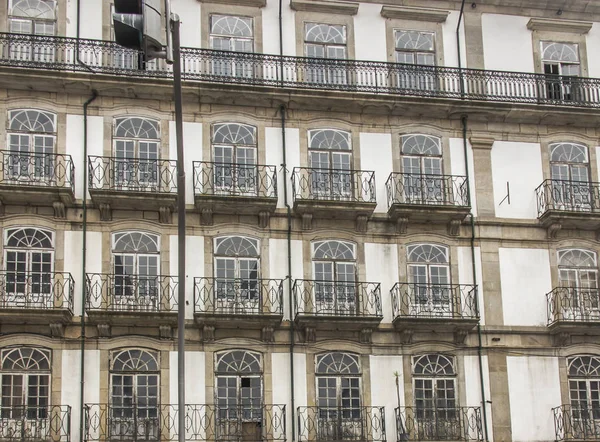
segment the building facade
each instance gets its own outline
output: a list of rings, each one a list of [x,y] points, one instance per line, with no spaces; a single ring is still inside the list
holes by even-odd
[[[600,218],[600,3],[593,0],[474,0],[362,0],[173,0],[173,10],[181,16],[186,188],[186,408],[177,408],[177,172],[172,73],[170,66],[114,44],[110,0],[0,0],[0,139],[7,141],[0,151],[0,441],[175,441],[182,430],[187,441],[527,441],[600,440],[600,292],[598,286]],[[177,429],[177,413],[185,413],[185,429]]]

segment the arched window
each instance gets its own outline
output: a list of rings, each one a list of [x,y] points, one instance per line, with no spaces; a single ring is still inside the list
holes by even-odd
[[[558,251],[559,280],[562,287],[566,287],[597,290],[598,286],[598,280],[597,257],[596,253],[592,251],[579,249],[568,249]]]
[[[341,352],[330,352],[316,356],[315,369],[317,388],[317,405],[319,409],[319,417],[326,420],[360,418],[361,412],[361,368],[358,355]]]
[[[211,28],[210,39],[211,49],[227,51],[246,52],[253,52],[253,19],[248,17],[244,17],[224,15],[211,15],[210,20],[210,30]]]
[[[215,367],[216,382],[215,401],[219,409],[218,418],[222,420],[236,420],[240,418],[250,422],[260,421],[263,402],[262,383],[262,358],[259,353],[242,350],[233,350],[216,354]]]
[[[589,178],[589,165],[588,148],[581,144],[565,142],[555,143],[550,145],[551,168],[551,175],[553,180],[578,181],[588,182]]]
[[[129,188],[135,188],[151,186],[156,186],[158,182],[158,163],[160,148],[160,137],[159,122],[151,119],[140,117],[117,117],[114,122],[113,142],[116,167],[115,174],[115,184]]]
[[[110,379],[111,383],[110,396],[110,434],[135,438],[140,437],[153,439],[159,434],[160,426],[160,419],[158,406],[160,402],[159,388],[160,384],[160,365],[158,352],[140,349],[126,349],[113,352],[110,365]]]
[[[11,228],[5,230],[4,260],[6,268],[6,302],[24,307],[40,307],[52,305],[53,301],[51,294],[52,288],[52,282],[54,243],[54,233],[48,230],[30,227],[24,228]]]
[[[342,60],[347,58],[347,37],[346,26],[342,25],[334,25],[319,23],[305,23],[304,28],[304,52],[306,57],[333,59],[338,59]],[[339,84],[344,85],[348,83],[346,69],[328,68],[320,66],[316,66],[305,70],[305,81],[318,84]]]
[[[576,43],[542,42],[542,61],[544,69],[544,73],[556,75],[575,76],[580,76],[580,70],[579,47]],[[548,98],[554,98],[559,99],[562,95],[556,96],[552,95]]]
[[[123,308],[144,306],[150,308],[158,307],[159,297],[160,251],[160,244],[158,235],[135,231],[131,232],[121,232],[113,234],[112,245],[114,284],[114,296],[113,303],[117,306],[123,306]]]
[[[317,313],[330,313],[339,315],[356,313],[356,245],[347,241],[330,240],[328,241],[316,241],[312,243],[313,255],[313,269],[315,289],[316,307]]]
[[[441,139],[437,137],[426,135],[415,134],[401,136],[402,170],[403,174],[404,196],[407,203],[413,202],[425,204],[442,204],[447,201],[446,195],[450,192],[445,189],[446,185],[443,176]]]
[[[56,0],[9,0],[9,32],[21,34],[50,35],[54,35],[56,26]]]
[[[418,315],[434,314],[439,315],[452,315],[452,296],[448,247],[431,244],[416,244],[407,246],[407,253],[408,275],[412,300],[411,311]]]
[[[313,194],[326,196],[330,198],[342,198],[350,196],[352,192],[352,177],[351,172],[352,166],[351,133],[335,129],[308,130],[309,154],[309,165],[312,169],[311,174],[311,185]]]
[[[216,282],[216,301],[218,309],[222,312],[241,313],[250,313],[254,311],[258,313],[260,307],[259,272],[260,249],[258,240],[251,238],[239,236],[215,237],[214,246],[214,259]]]
[[[431,32],[426,32],[399,30],[394,31],[395,38],[396,58],[397,63],[435,66],[435,34]]]
[[[567,359],[570,398],[574,418],[583,420],[600,419],[600,357],[591,355],[574,356]]]
[[[214,174],[215,191],[237,194],[251,194],[256,192],[257,172],[256,168],[257,146],[257,138],[256,127],[248,125],[235,123],[221,123],[212,125],[212,138],[213,158],[215,163]]]
[[[8,158],[5,162],[5,173],[12,179],[17,180],[42,182],[53,177],[55,162],[54,154],[56,139],[56,115],[49,112],[30,109],[21,109],[8,111],[8,149],[10,153]]]
[[[1,375],[2,379],[1,402],[1,419],[47,419],[50,399],[51,351],[45,349],[28,347],[2,348],[1,355]]]
[[[444,431],[447,437],[442,439],[455,439],[450,434],[461,434],[460,425],[454,421],[458,418],[456,408],[457,410],[458,401],[455,386],[456,371],[453,357],[439,354],[427,354],[413,357],[413,390],[417,418],[425,421],[442,422],[448,422],[449,425],[444,425],[437,430]]]

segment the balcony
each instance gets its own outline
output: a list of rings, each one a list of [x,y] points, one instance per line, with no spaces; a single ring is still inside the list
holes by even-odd
[[[600,408],[591,406],[579,408],[566,404],[552,409],[554,418],[555,434],[555,440],[559,442],[562,441],[600,441]]]
[[[292,189],[294,200],[294,211],[302,216],[302,227],[306,230],[312,229],[312,217],[321,217],[356,221],[356,230],[360,232],[366,232],[367,222],[376,207],[376,193],[375,176],[374,171],[306,168],[294,168],[292,172]]]
[[[70,322],[73,314],[74,281],[70,273],[52,272],[37,273],[33,272],[19,272],[1,271],[0,276],[0,321],[5,324],[54,324],[64,324]]]
[[[491,103],[495,102],[589,108],[600,108],[600,79],[531,73],[425,66],[373,61],[340,60],[219,51],[204,49],[182,48],[182,65],[184,82],[198,81],[220,85],[241,85],[265,89],[334,91],[396,97],[420,97],[426,99],[463,100],[470,105],[474,102]],[[92,72],[109,76],[142,77],[157,79],[172,78],[172,72],[165,63],[153,61],[143,70],[139,69],[139,55],[138,51],[124,49],[113,42],[108,41],[0,33],[0,65],[16,68],[79,72],[88,75]],[[77,62],[77,52],[84,65]]]
[[[559,287],[554,289],[546,295],[547,301],[548,323],[549,330],[553,333],[570,334],[600,335],[600,290],[595,288],[565,287]]]
[[[386,442],[385,415],[384,407],[298,407],[297,411],[298,427],[298,442],[343,441],[378,442]]]
[[[295,320],[305,331],[307,341],[313,341],[315,336],[309,336],[317,330],[334,330],[369,331],[373,328],[377,327],[383,318],[379,283],[363,282],[340,282],[313,280],[295,280],[293,285]],[[361,335],[361,339],[370,340],[370,333],[367,337]]]
[[[483,441],[483,430],[480,407],[431,408],[411,407],[400,407],[395,409],[396,419],[397,441]]]
[[[177,278],[172,276],[151,276],[100,274],[87,273],[86,278],[86,312],[92,322],[98,324],[135,326],[171,326],[177,322],[178,299],[178,289]]]
[[[75,173],[73,163],[70,155],[42,153],[15,152],[5,150],[0,152],[0,196],[4,204],[29,204],[47,206],[53,206],[56,218],[65,218],[65,206],[71,205],[75,200],[74,191]]]
[[[600,237],[600,183],[595,183],[584,181],[553,180],[553,179],[544,181],[536,190],[538,217],[542,225],[548,229],[548,238],[555,238],[558,231],[562,228],[570,228],[586,230],[593,230],[597,232],[597,237]]]
[[[391,290],[393,317],[393,323],[397,330],[402,332],[406,344],[410,342],[414,332],[454,333],[454,339],[456,343],[462,343],[469,331],[475,327],[479,320],[479,315],[477,293],[477,286],[452,284],[453,285],[423,284],[399,282],[395,284]]]
[[[271,213],[275,211],[277,204],[277,176],[275,166],[261,165],[249,165],[233,163],[193,162],[195,204],[201,215],[201,222],[205,225],[213,225],[213,214],[240,215],[253,215],[259,217],[259,223],[261,227],[267,227]]]
[[[286,414],[285,405],[268,405],[220,407],[213,405],[185,405],[185,441],[217,442],[225,441],[272,442],[286,442]],[[121,407],[108,404],[86,404],[84,408],[86,441],[125,441],[129,442],[144,441],[174,441],[178,439],[178,407],[174,405],[129,405]]]
[[[41,442],[71,442],[71,407],[67,405],[49,405],[47,406],[24,406],[2,407],[0,410],[0,440],[8,442],[28,442],[32,441]]]
[[[392,173],[386,183],[386,187],[388,202],[388,213],[392,220],[396,222],[398,233],[406,233],[409,222],[421,223],[428,222],[447,225],[450,235],[457,235],[461,223],[470,212],[470,206],[467,180],[465,176],[437,175],[398,173]]]
[[[171,223],[171,214],[176,204],[177,198],[177,164],[176,160],[120,158],[110,157],[88,156],[89,192],[95,205],[99,208],[102,220],[112,220],[112,209],[158,211],[161,223]]]

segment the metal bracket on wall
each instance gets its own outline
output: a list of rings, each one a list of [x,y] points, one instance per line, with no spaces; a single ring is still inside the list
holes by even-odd
[[[506,201],[507,201],[508,205],[510,205],[510,185],[508,181],[506,183],[506,192],[507,190],[506,196],[502,199],[498,205],[499,206]]]

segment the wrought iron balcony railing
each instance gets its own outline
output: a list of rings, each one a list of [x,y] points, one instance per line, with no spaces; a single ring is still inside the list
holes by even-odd
[[[19,310],[23,309],[40,310],[63,310],[73,313],[74,281],[70,273],[54,272],[13,272],[4,270],[0,274],[0,309],[12,309]]]
[[[227,407],[221,407],[213,405],[185,405],[185,441],[213,441],[284,442],[286,438],[286,414],[285,405],[243,405]],[[85,441],[125,441],[129,442],[142,441],[178,441],[178,407],[174,405],[149,405],[129,404],[121,406],[106,404],[86,404],[84,408],[85,418]]]
[[[26,406],[0,407],[0,440],[8,442],[36,442],[40,441],[67,442],[71,441],[71,407],[67,405],[49,405],[47,406]]]
[[[88,274],[86,276],[86,308],[88,312],[95,311],[133,312],[146,313],[177,312],[177,277],[161,275],[157,276],[104,274]]]
[[[357,318],[364,317],[378,318],[382,316],[381,296],[379,283],[363,282],[341,282],[317,280],[298,280],[294,280],[293,289],[296,315]]]
[[[69,189],[74,193],[75,173],[71,156],[63,154],[18,152],[6,150],[0,151],[0,184],[22,187],[44,187]]]
[[[395,204],[406,205],[441,206],[466,207],[470,207],[468,190],[466,176],[436,175],[397,173],[392,173],[389,177],[386,183],[387,196],[388,200],[388,208]]]
[[[600,183],[596,183],[584,181],[575,181],[550,179],[544,181],[536,190],[538,217],[540,217],[549,211],[577,212],[579,213],[600,212]]]
[[[391,288],[393,314],[394,318],[421,318],[467,320],[475,320],[479,318],[477,294],[477,286],[471,285],[447,284],[449,285],[412,283],[398,282]]]
[[[592,78],[500,71],[438,67],[372,61],[340,60],[220,51],[206,49],[182,48],[182,67],[184,80],[291,88],[346,91],[409,96],[524,103],[585,107],[600,107],[600,80]],[[0,65],[60,71],[80,71],[141,77],[169,78],[172,74],[166,63],[155,61],[148,63],[145,70],[139,70],[141,57],[139,52],[122,48],[114,42],[60,37],[1,33],[0,38]],[[76,53],[88,67],[77,62]]]
[[[583,323],[592,322],[600,322],[600,289],[596,288],[568,287],[558,287],[546,294],[547,300],[548,326],[562,321],[569,322],[579,322]]]
[[[399,407],[395,409],[396,419],[397,441],[483,441],[483,430],[480,407],[427,408],[423,407]]]
[[[326,169],[297,167],[292,170],[292,189],[295,201],[304,200],[336,201],[347,202],[376,203],[376,196],[375,175],[373,171],[330,169]]]
[[[193,162],[194,174],[194,194],[205,196],[210,195],[240,197],[277,198],[277,176],[275,166],[208,162]]]
[[[177,164],[176,160],[152,159],[143,159],[90,156],[88,156],[89,181],[90,191],[96,190],[153,193],[175,193],[177,189]]]
[[[554,419],[555,433],[555,441],[568,441],[572,440],[583,441],[596,441],[600,440],[600,408],[592,406],[575,407],[569,404],[565,404],[552,409]]]
[[[254,316],[283,316],[283,280],[277,279],[236,279],[204,278],[196,277],[194,281],[194,313],[229,316],[233,315]]]
[[[359,407],[298,407],[297,411],[298,431],[298,442],[335,441],[386,442],[385,414],[384,407]]]

